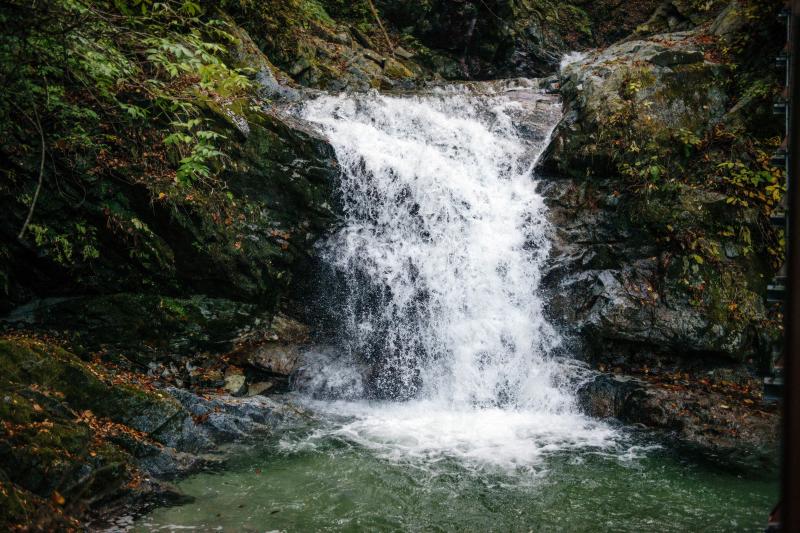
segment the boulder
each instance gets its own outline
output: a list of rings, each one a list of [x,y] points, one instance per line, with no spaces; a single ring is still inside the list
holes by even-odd
[[[240,344],[231,356],[231,360],[240,366],[245,367],[252,376],[253,380],[269,384],[268,388],[285,390],[288,386],[289,379],[303,363],[303,350],[310,340],[309,326],[279,313],[274,318],[270,326],[269,334],[262,341]],[[259,394],[268,389],[264,388]]]
[[[634,376],[601,374],[578,390],[579,402],[586,413],[601,418],[615,418],[628,424],[638,424],[658,430],[669,441],[685,453],[695,455],[725,468],[758,475],[772,475],[777,471],[779,456],[780,414],[774,404],[764,404],[760,398],[760,386],[753,389],[704,374],[703,379],[685,374],[678,380],[654,376]],[[741,391],[748,391],[743,401]]]
[[[635,40],[622,42],[565,64],[561,72],[561,91],[565,104],[565,117],[554,132],[553,141],[543,159],[545,168],[574,177],[584,176],[587,168],[601,175],[612,172],[613,146],[610,141],[619,136],[619,129],[627,125],[641,132],[641,142],[645,142],[656,131],[666,132],[681,129],[697,134],[706,131],[722,118],[726,110],[727,98],[723,90],[727,73],[723,65],[704,60],[704,51],[694,42],[692,33],[684,32],[657,36],[657,40]],[[625,109],[628,101],[646,111],[630,120],[620,123],[614,119]]]
[[[256,369],[267,373],[285,377],[290,376],[298,366],[300,355],[297,346],[278,343],[266,343],[259,346],[248,352],[240,361]]]
[[[271,382],[257,382],[249,384],[246,396],[251,397],[261,395],[267,392],[272,389],[274,384]]]
[[[248,388],[245,376],[241,373],[228,373],[224,379],[224,390],[233,396],[242,396],[247,392]]]

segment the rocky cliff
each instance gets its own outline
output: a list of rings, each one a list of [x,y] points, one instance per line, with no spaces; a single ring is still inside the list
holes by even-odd
[[[559,74],[566,115],[555,133],[544,166],[551,176],[543,188],[550,201],[557,232],[553,268],[549,275],[552,290],[551,309],[556,321],[573,333],[573,350],[581,351],[596,367],[622,378],[587,386],[585,398],[590,410],[666,429],[682,443],[697,446],[712,456],[751,455],[751,462],[774,461],[778,419],[772,408],[749,409],[754,403],[762,407],[758,371],[768,367],[781,335],[780,311],[765,306],[766,285],[783,259],[782,235],[768,219],[783,197],[783,174],[770,164],[770,155],[780,144],[781,123],[770,115],[777,80],[768,60],[781,48],[776,6],[754,2],[735,2],[696,21],[683,31],[629,37],[615,45],[565,60]]]

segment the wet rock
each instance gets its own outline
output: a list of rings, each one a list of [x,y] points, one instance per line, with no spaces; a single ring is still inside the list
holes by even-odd
[[[231,24],[228,29],[236,38],[233,48],[232,53],[237,62],[237,66],[252,69],[256,72],[255,78],[258,83],[260,96],[266,99],[275,99],[296,100],[300,98],[301,92],[291,78],[277,68],[252,40],[251,36],[236,24]]]
[[[731,1],[714,21],[710,28],[710,33],[723,38],[727,38],[736,34],[746,27],[747,23],[746,13],[740,1]]]
[[[394,52],[396,56],[400,57],[402,59],[409,60],[413,58],[415,54],[399,46],[394,48]]]
[[[578,400],[581,407],[588,415],[598,418],[619,418],[625,409],[626,403],[634,392],[642,390],[643,383],[630,377],[599,375],[590,382],[582,386],[578,391]]]
[[[207,371],[198,371],[192,375],[193,382],[196,386],[212,388],[219,388],[224,386],[224,375],[222,371],[218,369],[211,369]]]
[[[260,395],[266,393],[272,389],[274,384],[271,382],[257,382],[249,384],[247,392],[247,396],[250,397]]]
[[[271,333],[270,340],[279,341],[286,343],[303,344],[310,342],[310,329],[308,325],[282,314],[276,314],[273,318],[270,324],[270,331]]]
[[[306,57],[301,57],[298,61],[293,64],[289,70],[289,72],[292,76],[296,77],[311,68],[313,64],[312,62],[312,58]]]
[[[303,363],[302,356],[302,349],[309,342],[310,334],[308,326],[284,315],[277,315],[273,320],[270,327],[269,333],[263,341],[241,344],[231,356],[231,360],[241,367],[245,368],[253,383],[257,382],[268,383],[272,390],[285,390],[288,386],[289,379]],[[267,390],[266,388],[256,394]]]
[[[654,55],[650,60],[654,64],[664,67],[702,62],[704,59],[704,55],[702,51],[696,50],[665,50]]]
[[[711,300],[706,304],[692,301],[683,291],[683,269],[692,266],[694,259],[676,261],[671,268],[663,268],[671,256],[645,242],[646,235],[621,236],[619,229],[628,225],[613,212],[604,213],[594,210],[584,224],[562,227],[555,245],[551,269],[545,277],[545,284],[550,288],[548,306],[553,318],[582,339],[588,354],[602,354],[617,349],[621,345],[640,345],[644,350],[652,348],[702,357],[709,354],[723,355],[733,361],[762,358],[765,347],[759,339],[759,318],[764,316],[765,310],[758,286],[763,278],[749,279],[733,268],[710,279],[710,290],[723,300]],[[727,311],[731,307],[745,309],[752,318],[744,321]],[[729,261],[754,261],[753,257],[745,258],[730,253]]]
[[[232,373],[225,374],[223,389],[233,396],[243,396],[247,391],[247,385],[245,376],[241,373]]]
[[[353,36],[359,44],[368,49],[375,49],[375,46],[371,39],[362,31],[357,27],[353,26],[351,29]]]
[[[436,1],[430,2],[419,2],[411,0],[391,1],[379,0],[376,5],[386,19],[413,35],[429,49],[413,58],[428,65],[445,78],[458,79],[470,78],[485,79],[515,76],[531,76],[549,73],[567,47],[563,38],[566,34],[575,34],[574,19],[585,20],[585,13],[578,9],[567,10],[557,3],[544,2],[536,5],[526,2],[502,2],[490,1],[482,3]]]
[[[413,78],[414,74],[401,62],[391,58],[387,58],[383,68],[385,74],[389,77],[394,79],[409,78]]]
[[[281,376],[288,376],[292,374],[297,367],[300,355],[298,348],[293,345],[287,345],[280,343],[268,343],[256,347],[240,360],[252,367],[265,372]]]
[[[363,51],[363,56],[368,59],[372,61],[382,68],[384,67],[386,60],[383,56],[371,50],[367,49]]]
[[[238,398],[226,396],[219,396],[207,398],[183,389],[170,387],[164,390],[178,400],[196,421],[196,426],[210,442],[219,443],[241,440],[255,439],[288,421],[296,420],[303,416],[300,412],[283,403],[262,395]]]
[[[773,405],[762,405],[760,399],[741,398],[741,388],[724,380],[685,381],[684,385],[650,379],[645,380],[623,375],[600,375],[580,388],[578,395],[581,406],[590,415],[605,418],[616,418],[628,424],[639,424],[660,431],[669,442],[686,452],[729,469],[762,474],[776,471],[779,455],[780,414]]]

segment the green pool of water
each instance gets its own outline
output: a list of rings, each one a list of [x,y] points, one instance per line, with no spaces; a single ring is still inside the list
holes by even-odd
[[[236,455],[221,471],[200,473],[178,483],[181,490],[196,499],[192,504],[158,509],[137,521],[136,531],[536,531],[660,531],[701,531],[705,532],[760,531],[777,496],[777,480],[751,479],[689,462],[666,450],[628,445],[610,453],[589,450],[555,451],[534,468],[506,468],[466,466],[462,461],[441,457],[424,460],[390,459],[348,439],[306,428]]]

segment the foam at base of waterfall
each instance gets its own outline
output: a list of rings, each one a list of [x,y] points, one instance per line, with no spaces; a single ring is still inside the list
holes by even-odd
[[[380,457],[393,461],[408,462],[423,467],[451,458],[467,467],[538,471],[548,455],[574,450],[602,452],[616,450],[620,441],[618,433],[607,425],[578,414],[556,414],[540,411],[494,408],[473,409],[454,406],[428,400],[419,400],[403,403],[395,402],[339,401],[329,402],[311,401],[307,406],[331,419],[335,418],[339,423],[310,437],[310,441],[302,443],[295,442],[291,446],[308,445],[316,439],[336,437],[367,448]]]

